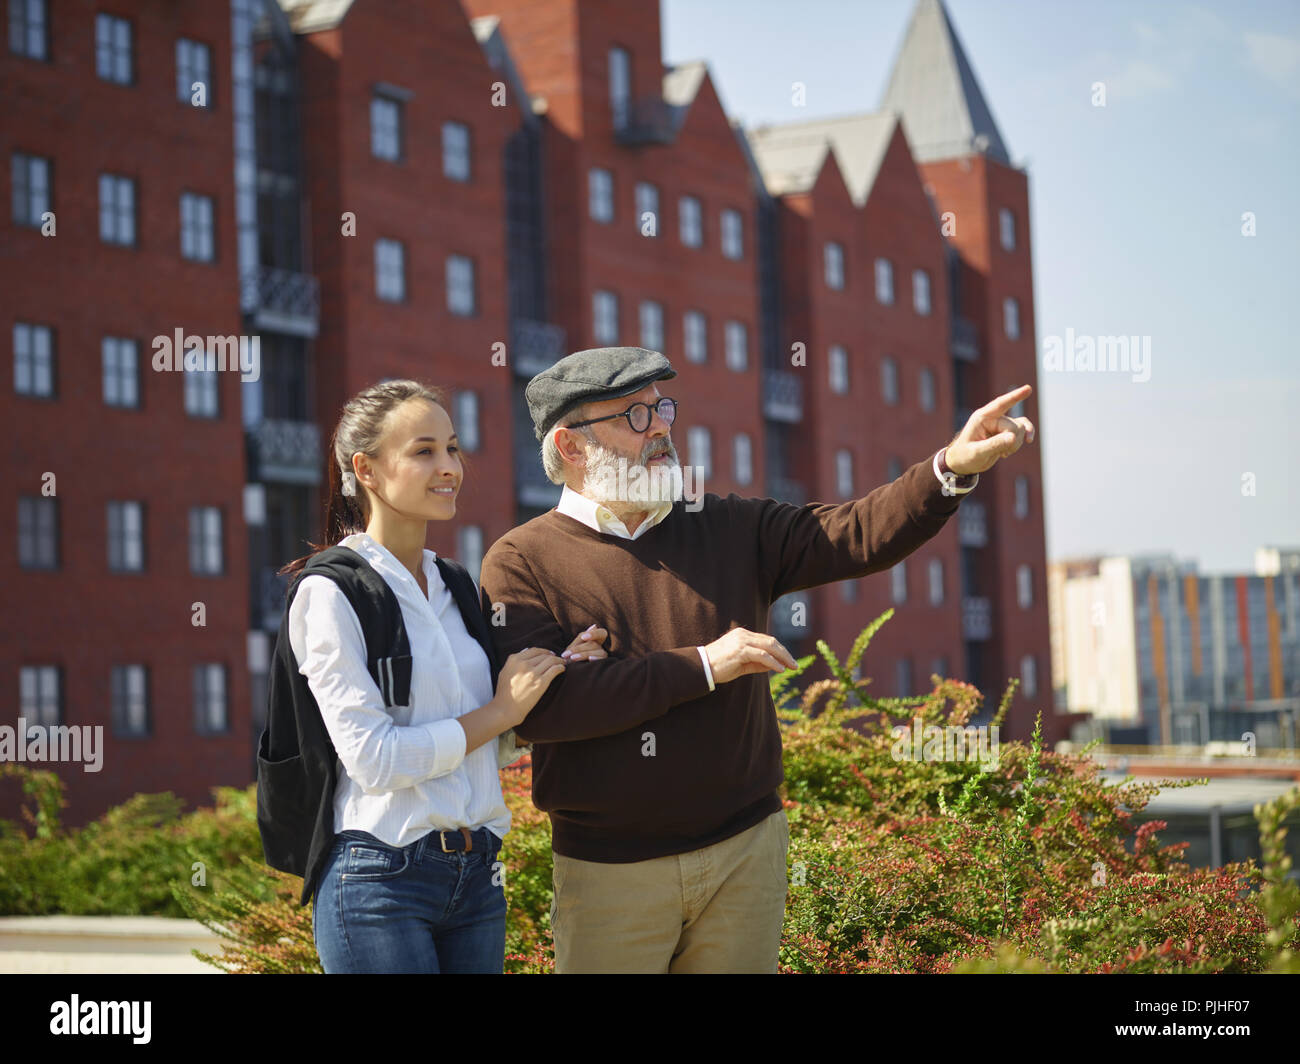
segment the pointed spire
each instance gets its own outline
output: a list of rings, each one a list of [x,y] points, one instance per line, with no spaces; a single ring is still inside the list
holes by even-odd
[[[882,109],[900,113],[914,157],[920,162],[981,153],[1010,167],[1009,153],[944,6],[942,0],[918,0],[882,101]]]

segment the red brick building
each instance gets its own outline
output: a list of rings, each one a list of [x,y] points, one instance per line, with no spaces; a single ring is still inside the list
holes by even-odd
[[[946,443],[973,405],[1035,377],[1027,177],[1013,165],[939,1],[919,0],[880,112],[744,132],[729,120],[705,62],[663,65],[658,0],[445,0],[411,5],[358,0],[123,1],[112,14],[69,0],[22,4],[0,62],[6,215],[0,219],[0,274],[14,383],[0,398],[12,434],[9,507],[18,531],[0,574],[11,594],[0,658],[4,713],[38,723],[104,727],[102,771],[63,765],[75,824],[138,791],[170,790],[197,804],[213,786],[251,781],[267,661],[282,609],[284,581],[274,571],[319,537],[327,442],[344,400],[382,377],[414,376],[448,388],[469,463],[457,521],[430,530],[430,546],[470,565],[510,526],[554,505],[560,490],[545,479],[522,394],[528,378],[569,351],[616,342],[663,349],[680,373],[664,392],[682,401],[674,437],[684,464],[705,465],[704,490],[833,502],[872,490]],[[843,650],[867,622],[894,606],[862,667],[883,695],[924,691],[933,670],[973,680],[994,704],[1009,675],[1024,678],[1008,730],[1022,736],[1050,691],[1039,451],[1030,446],[1007,469],[985,474],[949,528],[889,574],[812,591],[774,607],[772,629],[801,653],[818,637]],[[207,369],[154,371],[153,350],[177,331],[199,337]],[[256,380],[216,368],[216,355],[241,336],[261,354]],[[16,814],[17,786],[0,785],[0,817]]]

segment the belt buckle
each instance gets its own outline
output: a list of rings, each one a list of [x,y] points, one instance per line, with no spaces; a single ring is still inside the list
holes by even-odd
[[[465,852],[472,852],[472,836],[467,828],[463,827],[459,829],[449,829],[452,830],[458,830],[463,836],[465,840]],[[458,852],[447,847],[445,838],[447,830],[439,831],[441,850],[446,853]]]

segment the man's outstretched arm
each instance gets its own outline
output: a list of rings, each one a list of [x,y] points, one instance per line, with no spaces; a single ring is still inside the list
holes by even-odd
[[[594,661],[584,660],[568,664],[563,675],[556,678],[515,733],[526,742],[557,742],[596,738],[619,733],[663,714],[675,705],[709,694],[710,684],[704,659],[696,646],[684,646],[631,659],[614,655]],[[563,630],[549,609],[526,562],[512,547],[495,545],[483,560],[480,579],[484,607],[501,659],[528,647],[541,647],[559,654],[569,645],[575,633]]]

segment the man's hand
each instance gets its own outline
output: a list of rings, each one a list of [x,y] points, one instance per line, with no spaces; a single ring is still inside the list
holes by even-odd
[[[973,412],[958,436],[948,445],[944,459],[952,472],[960,476],[981,473],[989,469],[1001,459],[1015,453],[1026,441],[1032,442],[1035,435],[1034,425],[1025,417],[1013,418],[1006,416],[1009,410],[1032,392],[1032,387],[1026,384],[997,398]]]
[[[726,634],[705,647],[715,684],[725,683],[743,675],[767,671],[780,672],[797,667],[797,663],[788,650],[772,636],[737,627],[730,630]]]

